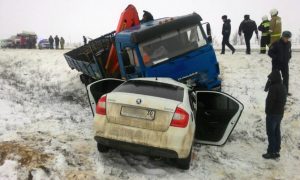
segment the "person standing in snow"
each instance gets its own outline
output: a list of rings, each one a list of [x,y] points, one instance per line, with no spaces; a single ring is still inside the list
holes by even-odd
[[[143,10],[144,13],[143,16],[142,20],[140,20],[141,25],[143,23],[145,23],[151,21],[155,20],[154,19],[153,16],[150,12]]]
[[[232,55],[235,51],[235,48],[231,45],[229,41],[231,32],[231,23],[230,25],[231,20],[229,19],[227,19],[227,15],[223,15],[222,18],[222,19],[224,23],[223,22],[222,33],[223,37],[222,42],[222,49],[221,54],[225,54],[225,45],[227,45],[230,49],[232,51]]]
[[[271,73],[268,77],[268,80],[265,87],[265,91],[269,93],[268,94],[266,100],[265,110],[266,116],[266,130],[268,138],[268,144],[267,153],[263,154],[262,157],[266,159],[275,159],[280,157],[281,141],[281,135],[280,126],[284,113],[284,107],[286,103],[286,99],[287,93],[286,89],[282,82],[281,75],[279,71],[275,69]]]
[[[56,49],[59,49],[59,39],[57,35],[56,35],[54,39],[55,41],[55,45]]]
[[[83,41],[85,46],[87,44],[87,40],[85,36],[83,36]]]
[[[257,26],[255,21],[251,20],[249,15],[244,15],[244,19],[241,23],[239,27],[238,33],[240,37],[242,32],[244,33],[244,35],[246,46],[246,54],[251,54],[250,41],[252,37],[254,31],[255,31],[257,39],[258,39],[258,33]]]
[[[53,49],[53,46],[54,40],[51,34],[49,38],[48,41],[49,39],[50,49]]]
[[[270,42],[271,44],[280,39],[281,34],[282,30],[282,26],[281,19],[278,15],[278,10],[276,9],[272,9],[270,12],[271,17],[270,26],[271,40]]]
[[[260,52],[261,54],[265,54],[266,52],[266,46],[269,46],[270,42],[270,34],[269,30],[270,26],[270,21],[269,21],[267,16],[266,15],[262,17],[262,23],[258,26],[258,30],[262,32],[260,46]]]
[[[60,40],[61,49],[65,49],[64,48],[65,41],[63,37],[61,37]]]
[[[286,87],[288,94],[288,95],[292,95],[289,92],[289,62],[292,56],[291,46],[291,42],[289,41],[292,35],[290,31],[284,31],[282,34],[281,38],[273,43],[270,48],[268,52],[268,54],[272,59],[272,70],[278,69],[277,70],[281,71],[283,79],[283,83]]]

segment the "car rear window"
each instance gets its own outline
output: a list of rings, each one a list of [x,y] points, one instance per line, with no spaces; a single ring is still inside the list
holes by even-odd
[[[184,89],[181,87],[173,85],[157,82],[136,80],[138,81],[128,81],[124,83],[112,91],[114,92],[118,92],[133,93],[158,97],[163,98],[169,99],[182,102],[183,101],[183,97]]]

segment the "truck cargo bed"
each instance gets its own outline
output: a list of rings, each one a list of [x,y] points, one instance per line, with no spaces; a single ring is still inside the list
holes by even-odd
[[[89,42],[89,43],[80,47],[70,51],[64,54],[64,56],[67,62],[71,69],[75,69],[80,72],[81,72],[86,75],[95,79],[100,79],[104,78],[108,75],[107,74],[104,67],[106,63],[111,46],[114,42],[115,32],[110,33],[102,36]]]

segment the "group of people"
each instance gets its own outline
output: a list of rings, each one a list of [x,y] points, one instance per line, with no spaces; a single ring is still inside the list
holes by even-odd
[[[54,42],[55,44],[55,49],[59,49],[59,44],[61,47],[61,49],[65,49],[64,48],[65,41],[63,37],[59,38],[57,35],[53,38],[51,34],[48,40],[50,45],[50,49],[54,49]]]
[[[255,32],[257,40],[258,38],[258,30],[262,32],[261,37],[261,42],[260,53],[265,54],[266,52],[266,47],[271,45],[274,42],[280,39],[281,33],[281,19],[278,15],[278,10],[274,9],[273,8],[270,12],[271,17],[271,21],[268,20],[268,16],[264,16],[263,15],[261,24],[257,27],[257,25],[255,21],[250,19],[250,15],[246,14],[245,16],[244,14],[244,19],[240,24],[238,32],[239,36],[241,36],[243,32],[246,46],[246,54],[251,54],[251,53],[250,41],[252,37],[254,32]],[[225,54],[225,44],[232,51],[232,55],[235,51],[235,48],[230,44],[229,40],[231,32],[231,20],[227,18],[227,14],[222,16],[223,24],[222,33],[223,37],[222,44],[222,49],[221,54]]]
[[[246,54],[251,54],[250,41],[255,31],[257,40],[258,38],[258,30],[262,32],[260,46],[260,53],[265,55],[268,45],[269,49],[268,54],[272,59],[272,68],[271,72],[268,76],[268,80],[265,87],[265,91],[268,92],[265,105],[266,121],[266,130],[268,138],[268,145],[267,152],[261,156],[266,159],[276,159],[280,157],[281,141],[281,135],[280,126],[284,113],[284,107],[286,103],[287,96],[290,96],[289,89],[289,62],[291,58],[291,44],[290,39],[292,35],[290,31],[281,32],[282,30],[281,19],[278,15],[278,10],[274,9],[270,10],[271,20],[269,21],[267,16],[263,16],[261,24],[257,27],[255,21],[251,20],[249,15],[245,15],[243,20],[240,25],[238,31],[239,37],[243,32],[246,45]],[[222,33],[223,37],[221,54],[225,54],[225,45],[229,47],[233,54],[235,52],[235,48],[229,43],[229,39],[231,31],[230,19],[225,15],[222,16],[223,24]]]

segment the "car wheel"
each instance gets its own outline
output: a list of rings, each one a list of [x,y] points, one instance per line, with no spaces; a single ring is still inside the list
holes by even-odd
[[[105,153],[109,151],[109,147],[106,146],[99,143],[97,143],[97,148],[100,153]]]
[[[184,170],[188,170],[190,167],[191,158],[192,150],[192,146],[189,154],[188,157],[181,159],[177,159],[177,167]]]

